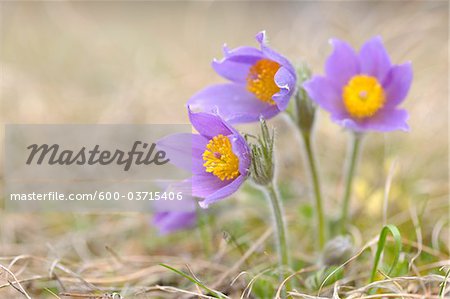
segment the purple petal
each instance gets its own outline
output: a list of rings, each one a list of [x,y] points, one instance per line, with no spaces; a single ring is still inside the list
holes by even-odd
[[[384,78],[388,73],[391,67],[391,62],[386,50],[383,45],[382,41],[380,37],[374,37],[365,43],[362,47],[359,53],[360,65],[360,72],[377,78],[379,82],[383,82]]]
[[[232,83],[223,84],[213,85],[204,89],[196,94],[188,101],[188,105],[192,108],[207,112],[216,112],[227,121],[230,123],[241,123],[258,121],[261,116],[268,119],[279,113],[279,111],[276,105],[271,105],[256,98],[253,94],[246,90],[246,86]]]
[[[208,208],[209,205],[219,200],[227,197],[236,192],[246,179],[246,176],[241,175],[238,177],[233,181],[227,185],[206,197],[203,201],[199,202],[200,207],[204,208]]]
[[[303,83],[303,87],[314,102],[315,102],[322,108],[326,110],[332,114],[340,114],[345,113],[345,109],[341,95],[340,90],[331,82],[329,78],[321,76],[314,76],[313,78]]]
[[[218,190],[224,187],[232,182],[232,180],[228,180],[222,181],[217,177],[210,173],[207,173],[203,167],[203,172],[194,174],[191,178],[171,185],[170,188],[170,192],[183,192],[183,199],[181,203],[187,201],[193,197],[205,198],[210,195],[214,193]],[[161,208],[165,211],[169,210],[172,211],[189,211],[190,206],[179,206],[171,207],[167,205]],[[158,212],[162,209],[158,206],[154,207]]]
[[[367,119],[363,126],[364,129],[369,130],[384,132],[392,131],[396,130],[409,131],[409,127],[407,123],[409,116],[406,110],[400,109],[385,109],[376,114],[374,117]]]
[[[171,233],[176,231],[193,227],[197,221],[197,216],[195,211],[193,212],[159,212],[155,214],[153,219],[153,223],[158,229],[160,234],[163,235]]]
[[[232,149],[234,154],[238,157],[239,161],[239,170],[240,174],[246,176],[248,173],[250,167],[251,159],[250,150],[248,145],[244,138],[240,134],[236,133],[235,134],[229,137],[232,144]]]
[[[386,102],[386,107],[394,107],[400,104],[405,98],[410,88],[412,81],[413,77],[413,73],[411,63],[406,63],[401,65],[397,65],[391,68],[383,84],[386,94],[387,99]]]
[[[181,134],[175,134],[164,137],[156,142],[158,148],[166,152],[166,154],[172,164],[178,167],[194,173],[200,173],[204,171],[202,155],[208,142],[208,139],[200,135],[194,134],[183,133]]]
[[[245,84],[248,76],[250,67],[263,57],[263,53],[259,50],[255,48],[251,47],[240,47],[232,50],[228,50],[228,48],[224,47],[224,53],[225,57],[221,60],[214,60],[212,64],[213,69],[220,75],[225,78],[234,82],[241,83]]]
[[[334,120],[338,123],[343,126],[358,132],[374,131],[383,132],[395,131],[396,130],[409,131],[409,127],[407,123],[408,115],[407,110],[397,109],[384,109],[379,112],[373,117],[362,120],[358,120],[347,118],[346,119]]]
[[[194,174],[190,179],[187,179],[170,185],[170,192],[180,192],[183,194],[183,198],[182,202],[186,201],[195,197],[205,197],[213,193],[217,190],[221,188],[229,182],[222,183],[220,180],[210,173],[206,173],[203,168],[203,172]],[[169,207],[165,204],[162,208],[164,212],[168,210],[173,211],[186,211],[184,206]],[[160,211],[161,209],[157,204],[154,210]]]
[[[232,134],[233,131],[230,128],[223,120],[220,116],[210,113],[202,113],[204,112],[193,113],[188,105],[188,112],[190,121],[193,126],[200,134],[209,139],[213,137],[221,134],[226,136]]]
[[[275,75],[274,80],[277,85],[281,90],[271,98],[276,102],[276,103],[280,111],[284,111],[287,107],[289,103],[291,97],[295,91],[296,79],[288,69],[282,66],[279,69]]]
[[[192,184],[190,179],[179,182],[172,182],[165,192],[176,192],[174,193],[182,192],[182,200],[161,200],[152,202],[152,207],[155,212],[191,212],[196,211],[197,205],[197,201],[191,196]]]
[[[360,69],[359,64],[358,57],[354,50],[346,43],[337,39],[333,39],[329,42],[335,47],[332,53],[328,58],[325,65],[325,71],[328,77],[336,83],[337,87],[342,87],[347,84],[351,77],[359,73]]]
[[[191,181],[192,185],[192,196],[203,198],[205,198],[216,192],[218,190],[224,187],[232,182],[232,180],[226,180],[222,181],[217,177],[210,173],[205,172],[202,174],[196,174],[192,177]]]
[[[289,60],[280,54],[270,48],[267,44],[267,40],[265,31],[261,31],[255,37],[258,42],[265,57],[274,61],[278,63],[287,69],[295,79],[294,80],[295,82],[296,78],[296,73],[295,69],[292,65]]]

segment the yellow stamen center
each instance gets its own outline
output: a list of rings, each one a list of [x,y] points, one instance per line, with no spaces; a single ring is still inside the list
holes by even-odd
[[[266,59],[261,59],[256,62],[250,69],[247,78],[247,90],[253,93],[260,100],[268,103],[272,105],[276,104],[272,98],[272,96],[280,91],[280,88],[275,84],[274,77],[281,65],[272,60]]]
[[[239,176],[239,160],[237,156],[233,153],[231,143],[228,137],[224,136],[220,134],[214,137],[209,141],[203,154],[203,159],[205,163],[203,165],[208,173],[211,173],[223,181],[233,179]]]
[[[358,118],[364,118],[372,116],[385,105],[385,93],[383,88],[375,77],[364,75],[357,75],[353,77],[343,89],[343,101],[347,111],[352,116]]]

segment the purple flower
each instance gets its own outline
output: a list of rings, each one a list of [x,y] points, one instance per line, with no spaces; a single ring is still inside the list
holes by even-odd
[[[197,217],[195,203],[192,199],[184,199],[178,202],[172,201],[159,201],[155,207],[156,211],[153,217],[153,225],[157,227],[161,235],[168,234],[180,230],[191,228],[195,226],[197,222]],[[177,207],[172,206],[176,203]]]
[[[325,67],[326,76],[315,76],[303,85],[311,98],[320,106],[329,112],[333,121],[343,126],[358,132],[371,131],[377,131],[384,132],[396,130],[408,131],[409,127],[407,123],[408,115],[407,111],[396,107],[405,99],[410,87],[413,78],[411,63],[407,63],[399,65],[393,65],[383,45],[380,37],[375,37],[366,42],[357,54],[346,42],[335,39],[330,40],[335,49],[327,60]]]
[[[195,211],[193,212],[171,211],[164,212],[159,212],[154,214],[153,223],[158,229],[160,234],[163,235],[175,232],[176,231],[190,228],[194,227],[197,222],[197,216]]]
[[[158,147],[165,151],[170,160],[174,165],[192,172],[192,178],[184,182],[184,186],[179,185],[179,189],[190,189],[192,196],[204,199],[199,203],[202,208],[207,208],[209,204],[213,203],[229,196],[236,191],[243,183],[248,175],[251,160],[249,148],[244,138],[232,127],[219,116],[211,113],[192,113],[188,106],[189,117],[192,124],[199,134],[177,134],[169,136],[157,142]]]
[[[230,50],[224,45],[224,57],[221,61],[214,60],[212,66],[217,73],[232,82],[207,87],[196,94],[187,102],[191,108],[207,112],[215,111],[230,123],[242,123],[259,121],[260,117],[268,119],[276,115],[287,108],[289,100],[295,91],[296,83],[296,73],[294,68],[288,60],[267,46],[264,30],[256,35],[256,39],[260,45],[260,49],[245,46]]]

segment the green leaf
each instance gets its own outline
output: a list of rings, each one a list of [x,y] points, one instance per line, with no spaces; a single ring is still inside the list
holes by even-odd
[[[400,232],[396,226],[391,224],[383,227],[381,231],[374,260],[373,266],[371,274],[370,282],[374,282],[378,268],[379,263],[381,259],[382,254],[386,244],[386,240],[388,233],[392,234],[394,241],[394,260],[387,275],[391,275],[390,274],[397,264],[399,259],[400,253],[402,249],[402,245],[401,236]]]
[[[306,286],[311,290],[315,290],[316,291],[320,289],[325,286],[328,286],[343,278],[344,271],[342,267],[332,266],[330,267],[326,267],[322,268],[308,276],[305,282]]]
[[[52,296],[56,298],[60,298],[56,293],[49,288],[44,288],[43,290],[47,292],[52,295]]]
[[[278,276],[274,276],[272,280],[272,277],[261,277],[254,281],[254,283],[252,287],[252,292],[251,292],[255,297],[256,298],[268,298],[269,294],[275,294],[277,290],[275,286],[276,286],[276,284],[273,280],[277,281],[276,280]]]

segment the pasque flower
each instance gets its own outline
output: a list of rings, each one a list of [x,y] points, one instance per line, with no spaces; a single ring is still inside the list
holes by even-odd
[[[194,227],[197,222],[197,217],[196,204],[194,200],[188,196],[186,196],[180,201],[165,201],[167,200],[158,201],[154,206],[155,212],[153,215],[152,223],[158,230],[161,235],[172,233],[177,231]],[[178,184],[174,184],[171,188],[177,188]]]
[[[192,172],[192,178],[184,182],[184,189],[190,188],[192,196],[204,199],[199,203],[201,207],[206,208],[210,204],[227,197],[236,191],[248,177],[251,160],[249,148],[244,138],[232,127],[217,114],[200,112],[194,114],[188,106],[189,117],[193,126],[199,134],[177,134],[168,136],[157,142],[157,146],[165,151],[170,160],[174,165]]]
[[[267,46],[264,30],[256,35],[256,39],[260,45],[260,49],[246,46],[236,48],[231,50],[224,46],[224,58],[220,60],[214,60],[212,66],[217,73],[232,82],[210,86],[195,94],[187,103],[194,109],[206,112],[216,111],[230,123],[242,123],[259,121],[260,117],[269,119],[287,108],[289,100],[295,91],[296,83],[296,73],[294,68],[287,59]]]
[[[373,131],[383,132],[397,130],[409,130],[407,123],[408,115],[407,111],[396,107],[405,99],[410,87],[413,77],[411,64],[407,63],[399,65],[393,65],[383,45],[380,37],[375,37],[366,42],[357,53],[346,43],[337,39],[330,40],[335,49],[327,60],[325,67],[325,76],[315,76],[303,84],[310,97],[321,107],[329,112],[333,121],[356,132]]]
[[[153,217],[153,223],[158,229],[160,234],[163,235],[175,232],[176,231],[190,228],[194,226],[197,222],[197,217],[195,209],[193,212],[179,211],[164,211],[156,212]]]

